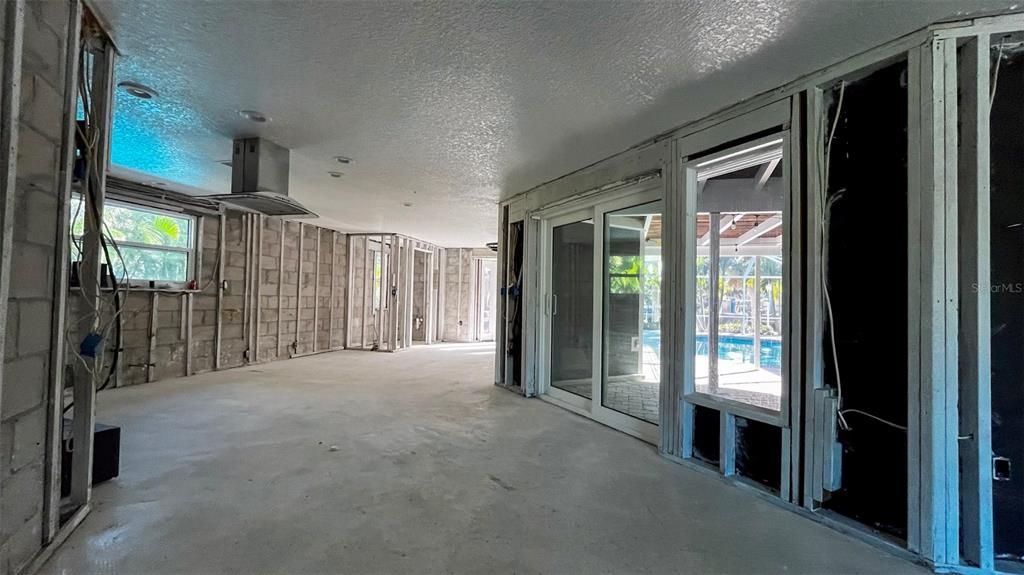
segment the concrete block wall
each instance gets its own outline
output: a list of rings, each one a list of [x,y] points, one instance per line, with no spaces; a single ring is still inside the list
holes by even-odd
[[[351,263],[353,271],[352,278],[352,299],[351,316],[347,320],[350,341],[349,345],[357,348],[362,346],[361,337],[363,322],[363,304],[366,300],[366,278],[367,268],[365,254],[367,237],[363,236],[352,236],[351,248],[353,257]],[[372,333],[366,336],[369,342],[372,338]]]
[[[192,362],[192,370],[196,373],[215,369],[217,309],[217,271],[220,263],[218,259],[219,253],[218,247],[220,222],[218,217],[205,217],[201,225],[201,268],[198,285],[201,292],[192,295],[192,328],[191,332]]]
[[[0,574],[18,573],[42,547],[45,454],[47,438],[47,404],[52,376],[52,317],[58,306],[55,270],[63,260],[57,252],[63,224],[58,213],[64,117],[66,58],[70,3],[66,2],[26,2],[23,49],[20,122],[11,271],[7,314],[2,397],[0,411]],[[2,89],[9,89],[10,78],[4,78]],[[0,34],[6,29],[0,21]],[[1,21],[7,5],[0,12]]]
[[[413,289],[412,306],[413,322],[412,339],[416,341],[422,341],[426,340],[427,316],[427,298],[431,295],[426,291],[427,271],[427,265],[429,254],[417,251],[414,255],[413,270]]]
[[[239,212],[228,212],[225,219],[224,277],[227,287],[223,293],[221,319],[222,323],[220,360],[222,368],[235,367],[245,365],[248,342],[245,330],[247,323],[245,316],[245,282],[247,273],[246,264],[246,253],[248,249],[245,216]],[[214,218],[205,218],[204,229],[207,222]]]
[[[447,248],[445,258],[444,273],[445,305],[443,339],[450,342],[463,342],[472,341],[474,337],[473,323],[476,315],[475,272],[475,258],[485,257],[490,258],[496,257],[496,253],[486,248]]]
[[[260,292],[258,354],[258,361],[271,361],[287,358],[287,350],[278,345],[277,329],[278,319],[284,306],[283,298],[286,290],[281,288],[282,256],[281,252],[282,238],[281,233],[287,222],[279,219],[265,219],[263,228],[262,251],[259,274],[260,280]]]
[[[304,328],[312,325],[314,321],[316,264],[317,248],[317,229],[313,226],[302,226],[302,249],[300,255],[302,264],[300,276],[299,303],[299,329],[293,345],[296,354],[305,354],[313,351],[312,329]]]
[[[345,315],[347,307],[347,294],[349,278],[348,271],[348,236],[340,233],[334,233],[330,241],[333,247],[330,255],[335,271],[335,286],[330,306],[334,306],[330,316],[333,320],[333,330],[330,330],[330,348],[341,348],[346,346],[344,331],[347,319]]]
[[[344,303],[347,280],[347,235],[309,224],[303,224],[302,287],[299,293],[299,223],[266,217],[262,219],[262,252],[255,250],[250,257],[258,258],[259,302],[256,327],[251,327],[245,288],[247,281],[247,225],[259,228],[259,219],[246,220],[247,215],[229,210],[225,217],[224,275],[226,284],[221,309],[221,369],[259,362],[273,361],[311,352],[320,351],[343,346]],[[202,216],[200,225],[202,236],[201,273],[197,279],[198,291],[188,294],[137,290],[127,292],[122,324],[124,349],[118,385],[131,385],[208,371],[215,368],[220,217]],[[68,316],[70,322],[79,317],[80,305],[72,290]],[[150,352],[153,301],[157,304],[155,345]],[[248,329],[257,329],[258,353],[249,350]],[[316,271],[316,243],[318,234],[321,242],[319,276]],[[318,312],[314,314],[315,279],[320,283]],[[333,270],[335,291],[333,311],[330,287]],[[70,341],[79,341],[84,334],[80,329]],[[191,297],[191,337],[189,341],[189,301]],[[185,353],[191,340],[191,358]],[[278,340],[278,318],[282,335]],[[282,229],[284,249],[282,262]],[[255,293],[249,302],[257,301]]]
[[[343,234],[328,230],[322,230],[320,240],[319,283],[319,297],[316,304],[318,308],[318,324],[316,329],[317,349],[328,349],[342,346],[342,337],[344,306],[344,291],[347,286],[347,273],[339,274],[339,269],[343,271],[347,261],[347,243]]]
[[[274,357],[286,358],[296,351],[291,346],[296,340],[297,315],[296,308],[298,298],[299,274],[299,222],[284,222],[284,249],[283,280],[281,286],[281,341],[274,344],[280,344]]]

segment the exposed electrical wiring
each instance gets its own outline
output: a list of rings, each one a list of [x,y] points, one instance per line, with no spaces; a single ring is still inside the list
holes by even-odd
[[[829,170],[832,145],[841,114],[845,94],[846,82],[842,81],[840,85],[840,89],[836,112],[827,140],[824,144],[824,159],[821,168],[822,183],[821,188],[822,197],[820,202],[821,208],[821,279],[824,302],[827,310],[829,334],[835,373],[838,401],[837,421],[840,427],[845,430],[849,428],[842,411],[842,387],[838,356],[838,348],[835,338],[834,316],[828,284],[828,216],[830,203],[826,201],[829,178]],[[819,130],[820,135],[824,136],[824,130]]]
[[[829,214],[833,203],[842,197],[842,191],[836,192],[831,198],[825,199],[828,195],[830,161],[833,142],[842,111],[847,84],[845,80],[840,83],[838,99],[835,114],[826,140],[822,142],[824,150],[823,159],[819,156],[819,167],[822,179],[821,193],[822,197],[818,199],[821,206],[821,277],[823,296],[828,318],[828,329],[836,380],[837,400],[837,421],[840,428],[845,431],[852,429],[846,419],[845,414],[859,414],[898,430],[906,432],[907,427],[859,409],[843,409],[843,394],[835,331],[834,316],[828,284],[828,247],[829,237],[828,230]],[[820,133],[823,137],[826,119],[823,117]]]
[[[862,410],[856,409],[846,409],[838,411],[841,416],[848,413],[858,414],[869,418],[896,429],[904,431],[907,431],[907,427],[902,425],[897,424]]]
[[[1004,50],[1005,38],[1001,38],[998,47],[996,62],[994,69],[990,90],[989,109],[992,107],[996,93],[999,78],[999,74]]]

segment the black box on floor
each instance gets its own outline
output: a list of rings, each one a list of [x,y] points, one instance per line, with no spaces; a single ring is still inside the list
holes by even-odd
[[[96,423],[94,429],[92,484],[96,485],[119,475],[120,427]],[[71,493],[71,472],[73,457],[72,424],[71,419],[64,419],[63,424],[62,460],[61,469],[61,496],[65,497]]]

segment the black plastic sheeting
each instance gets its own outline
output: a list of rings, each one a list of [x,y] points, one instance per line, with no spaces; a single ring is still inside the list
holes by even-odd
[[[761,422],[736,416],[736,452],[735,459],[736,473],[741,476],[750,479],[767,487],[778,494],[781,484],[782,438],[782,428]]]
[[[907,421],[908,392],[907,383],[907,154],[908,96],[905,61],[877,71],[864,78],[847,83],[831,149],[827,203],[829,227],[827,281],[832,304],[836,345],[841,377],[842,408],[862,410],[904,427]],[[845,415],[851,429],[838,432],[843,449],[842,485],[823,506],[888,534],[905,540],[907,524],[907,432],[853,412]],[[835,369],[826,324],[824,377],[827,385],[836,387]],[[825,95],[830,103],[829,128],[835,116],[839,95],[839,86]]]
[[[1024,555],[1024,421],[1024,291],[1024,156],[1024,55],[1020,51],[1004,55],[1000,67],[996,93],[991,110],[991,207],[990,230],[991,265],[991,345],[992,439],[993,455],[1010,459],[1010,479],[993,481],[994,548],[998,557],[1019,559]]]
[[[515,283],[506,286],[507,296],[512,304],[510,305],[511,313],[507,346],[508,361],[512,361],[512,372],[510,385],[522,387],[522,341],[523,297],[523,269],[524,253],[523,249],[524,223],[520,221],[511,224],[513,241],[510,247],[511,263],[511,279],[515,277]]]
[[[693,441],[692,439],[694,457],[708,464],[718,466],[720,459],[720,413],[716,410],[699,406],[694,406]]]

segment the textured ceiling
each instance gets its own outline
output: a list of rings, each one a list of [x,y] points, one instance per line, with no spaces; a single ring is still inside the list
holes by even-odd
[[[496,201],[617,152],[643,139],[958,12],[1007,7],[1008,3],[713,0],[682,2],[359,2],[287,1],[97,0],[98,9],[111,26],[122,53],[116,80],[134,80],[153,87],[161,96],[149,102],[118,94],[112,157],[116,169],[191,192],[226,193],[231,169],[218,163],[229,158],[232,137],[260,135],[292,149],[291,195],[324,217],[326,224],[345,231],[398,231],[446,246],[472,246],[496,239]],[[257,109],[273,118],[261,127],[238,117],[241,109]],[[342,167],[331,159],[340,154],[356,160]],[[342,178],[330,178],[328,170],[345,171]]]

